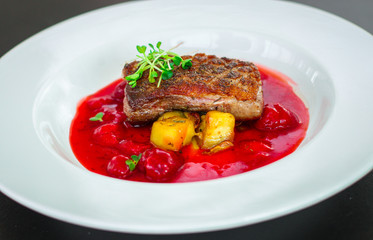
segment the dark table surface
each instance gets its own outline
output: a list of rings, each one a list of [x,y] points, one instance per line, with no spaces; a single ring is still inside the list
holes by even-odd
[[[257,239],[263,240],[270,239],[350,239],[373,240],[373,172],[371,172],[358,182],[336,195],[316,205],[295,213],[273,220],[249,226],[228,230],[204,233],[181,235],[143,235],[108,232],[70,224],[44,216],[20,205],[0,192],[0,240],[29,239],[160,239]],[[37,0],[33,1],[21,0],[0,0],[0,57],[23,40],[44,29],[61,21],[82,13],[112,4],[123,2],[119,0]],[[321,1],[307,0],[296,1],[328,11],[347,19],[363,28],[373,34],[373,0],[325,0]]]

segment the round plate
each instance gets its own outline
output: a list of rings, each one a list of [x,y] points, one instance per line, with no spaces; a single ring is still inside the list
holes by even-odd
[[[373,39],[370,34],[350,23],[333,15],[301,5],[277,1],[205,1],[191,0],[184,4],[170,0],[140,2],[115,5],[73,18],[48,29],[23,42],[0,59],[0,105],[2,112],[0,146],[0,190],[20,203],[45,215],[72,223],[101,229],[137,233],[186,233],[225,229],[259,222],[291,213],[316,203],[340,191],[356,181],[373,168],[373,129],[370,124],[373,116],[371,88],[373,84],[368,78],[373,75]],[[119,77],[124,63],[135,58],[135,45],[153,43],[161,40],[166,48],[184,42],[178,50],[182,55],[196,51],[253,61],[289,76],[294,82],[294,89],[304,100],[310,110],[310,125],[306,138],[298,150],[289,156],[262,168],[232,177],[194,183],[162,184],[132,182],[104,177],[85,170],[74,157],[69,146],[69,126],[79,99],[95,91]]]

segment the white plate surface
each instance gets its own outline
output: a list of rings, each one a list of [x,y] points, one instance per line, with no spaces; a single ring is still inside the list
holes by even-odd
[[[327,198],[355,182],[373,168],[372,90],[373,86],[373,37],[362,29],[336,16],[312,8],[286,2],[270,1],[219,1],[215,0],[201,1],[193,0],[182,3],[170,0],[121,4],[88,13],[56,25],[23,42],[0,59],[0,106],[2,111],[0,143],[0,190],[22,204],[48,216],[76,224],[107,230],[142,233],[188,233],[230,228],[255,223],[284,215],[304,208]],[[284,159],[256,170],[231,177],[203,182],[176,184],[156,184],[131,182],[109,178],[89,172],[82,167],[71,152],[68,141],[69,127],[78,100],[119,77],[124,62],[134,59],[136,44],[156,43],[159,39],[168,47],[184,42],[178,51],[182,54],[197,51],[252,61],[269,67],[290,76],[297,84],[293,86],[309,107],[311,120],[306,139],[297,151]],[[154,12],[163,17],[164,21],[156,22]]]

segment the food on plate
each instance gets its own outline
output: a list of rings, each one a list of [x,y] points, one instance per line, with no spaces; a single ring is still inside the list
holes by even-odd
[[[213,179],[239,174],[271,163],[295,151],[305,137],[309,120],[308,108],[294,92],[286,76],[262,66],[256,66],[248,62],[202,54],[191,56],[180,56],[172,52],[162,50],[159,42],[156,46],[150,45],[150,53],[146,54],[146,46],[137,46],[141,57],[139,61],[126,64],[123,71],[124,79],[117,80],[93,94],[85,98],[79,103],[76,114],[71,124],[70,141],[73,152],[82,165],[91,171],[104,175],[133,181],[150,182],[189,182]]]
[[[135,123],[151,121],[157,118],[163,113],[168,111],[177,110],[196,112],[210,111],[214,110],[232,113],[238,122],[260,118],[263,108],[263,103],[262,84],[260,78],[260,74],[257,68],[254,64],[249,62],[226,58],[220,58],[212,55],[208,55],[200,53],[193,56],[182,56],[183,59],[191,59],[192,65],[189,69],[185,69],[181,66],[174,66],[173,75],[170,80],[163,80],[159,86],[147,80],[149,77],[149,72],[144,72],[139,80],[137,80],[136,87],[129,85],[125,86],[124,111],[127,117],[127,121]],[[123,71],[123,76],[127,76],[135,73],[138,68],[139,61],[135,61],[125,65]]]

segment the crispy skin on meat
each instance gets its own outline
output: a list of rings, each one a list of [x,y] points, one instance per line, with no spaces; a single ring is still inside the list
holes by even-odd
[[[201,111],[205,112],[213,110],[232,113],[238,121],[242,121],[260,118],[263,108],[262,83],[260,79],[260,73],[253,63],[227,58],[220,58],[213,55],[207,55],[199,53],[193,56],[182,56],[183,59],[192,58],[192,68],[185,70],[180,67],[175,68],[173,77],[168,80],[163,80],[158,89],[156,83],[149,83],[148,78],[148,71],[144,72],[142,78],[137,81],[137,86],[133,89],[127,84],[125,89],[124,108],[124,113],[128,116],[127,120],[134,123],[139,122],[145,122],[153,120],[165,112],[174,110],[195,111]],[[138,62],[132,62],[125,65],[123,71],[124,77],[133,73],[137,70],[136,66]]]

